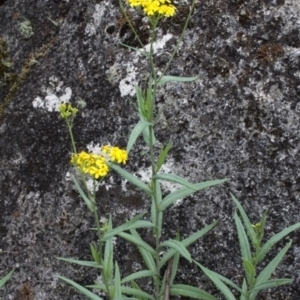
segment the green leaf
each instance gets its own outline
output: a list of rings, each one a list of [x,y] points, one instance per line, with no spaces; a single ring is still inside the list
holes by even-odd
[[[87,206],[90,211],[92,212],[94,211],[93,206],[90,199],[87,197],[81,188],[78,182],[74,176],[73,175],[71,176],[73,183],[74,181],[75,186],[81,197],[83,199]]]
[[[265,256],[272,247],[279,241],[291,232],[296,230],[296,229],[300,228],[300,223],[297,223],[289,227],[274,235],[270,240],[265,243],[261,249],[259,254],[257,258],[257,262],[258,262],[262,261]]]
[[[248,217],[239,201],[236,199],[232,193],[230,193],[230,195],[232,199],[235,203],[238,209],[241,216],[246,229],[248,235],[251,240],[252,244],[254,245],[256,241],[256,234]]]
[[[114,289],[115,287],[114,292],[114,299],[120,299],[122,297],[122,293],[121,289],[122,289],[121,285],[121,281],[119,267],[117,263],[115,263],[115,268]]]
[[[179,262],[180,256],[178,252],[174,257],[173,260],[171,272],[170,281],[170,285],[172,285],[177,273]]]
[[[151,207],[151,220],[153,224],[157,224],[157,227],[154,226],[153,231],[154,235],[156,235],[160,236],[161,234],[162,226],[162,222],[163,214],[160,210],[157,215],[156,208],[156,202],[158,205],[160,204],[162,200],[162,196],[160,184],[158,180],[156,180],[155,182],[154,180],[155,188],[156,199],[152,198]],[[158,220],[155,219],[158,217]]]
[[[167,247],[169,247],[173,249],[182,256],[186,259],[191,262],[192,261],[190,253],[188,252],[186,248],[180,241],[174,240],[168,240],[161,243],[158,248]]]
[[[218,220],[213,223],[207,226],[199,231],[196,232],[187,238],[181,241],[182,245],[186,247],[187,247],[203,236],[211,230],[217,225],[219,221]],[[171,249],[165,253],[161,259],[159,265],[161,269],[176,253],[177,252],[173,249]]]
[[[0,289],[3,285],[4,286],[5,283],[10,279],[13,274],[14,270],[11,270],[9,273],[0,280]]]
[[[151,246],[141,239],[139,239],[132,235],[124,232],[121,232],[117,234],[122,238],[130,242],[139,247],[141,247],[150,253],[154,255],[156,255],[156,253],[154,249]]]
[[[148,277],[151,276],[151,277],[156,275],[156,273],[150,270],[141,270],[143,271],[139,271],[135,273],[133,273],[129,275],[122,279],[121,283],[123,284],[124,283],[134,280],[139,279],[144,277]]]
[[[116,171],[118,173],[124,178],[136,186],[140,189],[144,191],[147,195],[152,196],[152,192],[148,186],[142,181],[130,173],[126,171],[120,167],[112,163],[108,163],[109,167]]]
[[[115,236],[119,233],[131,229],[129,228],[134,228],[134,226],[137,222],[141,222],[143,223],[138,223],[138,225],[141,224],[149,224],[145,221],[138,221],[147,213],[141,213],[125,223],[113,229],[110,229],[106,232],[105,233],[102,239],[102,241],[105,241]],[[149,223],[152,225],[150,222]],[[147,223],[144,223],[145,222]]]
[[[217,276],[216,277],[215,272],[213,272],[201,265],[202,264],[197,263],[197,264],[201,269],[210,279],[215,285],[222,293],[227,300],[237,300],[229,289],[219,278],[219,276]]]
[[[173,203],[177,200],[183,198],[203,189],[223,183],[229,179],[221,179],[223,180],[218,180],[208,181],[192,185],[195,187],[193,189],[185,187],[178,190],[169,194],[169,195],[164,198],[160,206],[160,210],[163,211]]]
[[[127,144],[127,148],[126,150],[129,155],[129,153],[132,147],[135,143],[140,134],[144,131],[144,129],[148,127],[148,126],[152,124],[143,120],[140,120],[136,125],[133,130],[132,130]]]
[[[277,267],[290,247],[292,243],[292,241],[290,241],[276,256],[273,260],[269,262],[269,263],[262,271],[258,276],[256,279],[256,282],[254,288],[267,282],[271,275]],[[258,292],[257,290],[253,295],[253,298],[254,300]]]
[[[255,281],[256,271],[254,266],[253,263],[243,258],[242,259],[244,267],[244,268],[248,282],[249,285],[252,286],[253,286]]]
[[[135,289],[136,288],[126,287],[122,286],[121,290],[123,294],[127,294],[136,296],[141,297],[152,300],[155,300],[155,298],[149,294],[141,290]]]
[[[172,142],[171,144],[170,140],[165,148],[162,147],[160,152],[158,160],[156,166],[156,172],[158,172],[164,163],[166,159],[167,155],[172,148]]]
[[[142,291],[142,290],[137,283],[133,280],[132,279],[131,284],[132,288],[136,290]],[[137,299],[140,300],[147,300],[147,298],[139,296]]]
[[[241,221],[236,212],[235,210],[234,214],[234,218],[236,225],[236,229],[237,227],[239,241],[242,257],[244,259],[250,262],[252,258],[251,253],[250,245],[248,239],[248,238],[244,229]]]
[[[150,139],[149,126],[148,128],[144,129],[142,133],[143,134],[144,142],[145,142],[147,146],[150,146]],[[156,139],[154,134],[154,130],[152,130],[152,142],[154,146],[156,142]]]
[[[209,269],[210,274],[211,274],[215,277],[222,281],[236,290],[240,293],[242,293],[242,289],[237,286],[237,285],[227,278],[222,275],[210,270]],[[197,261],[193,260],[193,261],[196,265],[202,269],[202,266],[204,269],[204,266],[203,266],[199,263]]]
[[[144,50],[142,50],[138,48],[133,47],[123,43],[121,43],[119,44],[125,47],[135,51],[143,55],[148,58],[149,57],[148,53]]]
[[[163,174],[158,174],[152,177],[155,179],[163,180],[180,184],[196,191],[197,190],[194,186],[194,184],[192,184],[185,179],[181,177],[174,174],[165,174],[161,173]]]
[[[98,264],[94,261],[85,261],[68,258],[56,257],[55,258],[62,261],[66,261],[66,262],[75,264],[83,266],[90,267],[98,268],[102,269],[102,266]]]
[[[283,285],[290,284],[294,281],[293,279],[289,279],[283,278],[284,279],[278,278],[280,279],[272,279],[259,285],[255,286],[256,287],[252,289],[251,292],[262,291],[260,290],[267,289],[277,287]]]
[[[139,220],[141,221],[137,221],[133,224],[128,227],[127,230],[131,229],[144,228],[151,227],[155,227],[155,225],[149,221],[143,220]]]
[[[148,269],[154,272],[156,272],[156,265],[153,258],[151,254],[142,247],[141,246],[137,246],[142,257]],[[130,231],[132,235],[133,236],[138,240],[142,241],[141,237],[139,235],[135,229],[131,229]]]
[[[112,237],[108,239],[107,239],[105,243],[104,259],[104,263],[103,261],[105,267],[104,272],[106,280],[106,281],[111,282],[113,277],[113,250],[114,252],[113,245],[113,239]],[[109,228],[109,230],[112,230],[113,229],[112,224],[112,217],[110,213],[108,224]]]
[[[57,275],[53,275],[56,277],[66,282],[71,285],[79,291],[86,296],[91,300],[102,300],[104,299],[95,294],[73,281],[69,279],[62,276]]]
[[[203,290],[192,286],[181,284],[175,284],[170,286],[170,294],[172,295],[176,295],[180,296],[189,297],[197,299],[208,300],[218,300],[217,298],[211,295]]]
[[[246,299],[247,291],[247,285],[246,280],[244,277],[242,287],[242,291],[241,295],[240,300],[248,300]]]
[[[170,76],[162,76],[158,83],[158,86],[161,85],[165,84],[169,82],[191,82],[196,80],[201,76],[199,75],[191,77],[186,77]]]

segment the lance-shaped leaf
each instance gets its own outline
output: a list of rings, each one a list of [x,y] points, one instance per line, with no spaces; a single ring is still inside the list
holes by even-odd
[[[119,267],[116,261],[115,265],[115,269],[114,284],[114,299],[121,299],[122,297],[122,292],[121,281]]]
[[[246,229],[248,235],[251,240],[251,242],[254,246],[256,242],[256,234],[248,217],[239,201],[236,199],[232,193],[230,193],[230,195],[232,199],[235,203],[238,209],[241,216]]]
[[[265,256],[272,247],[279,241],[287,235],[293,231],[299,228],[300,228],[300,223],[297,223],[289,227],[274,235],[270,240],[265,243],[261,249],[257,258],[257,262],[258,262],[262,261]]]
[[[123,43],[121,43],[119,44],[127,48],[135,51],[138,52],[138,53],[143,55],[148,58],[149,56],[149,54],[143,49],[136,48]]]
[[[164,163],[167,156],[167,155],[172,148],[172,142],[171,144],[170,140],[165,148],[162,147],[160,152],[158,160],[156,166],[156,172],[158,172]]]
[[[12,275],[14,271],[15,270],[11,270],[9,273],[0,280],[0,288],[9,280]]]
[[[215,285],[222,293],[227,300],[236,300],[236,299],[232,293],[226,285],[220,280],[218,276],[215,276],[215,272],[213,272],[201,265],[202,264],[197,263],[197,264],[201,269],[210,279]]]
[[[112,163],[108,163],[109,167],[116,171],[118,173],[124,178],[136,186],[140,189],[144,191],[147,195],[152,196],[152,192],[148,186],[142,181],[135,176],[130,173],[126,171],[120,167]]]
[[[82,198],[86,204],[88,208],[92,213],[93,211],[93,206],[90,199],[87,197],[81,188],[78,182],[74,176],[72,175],[71,177],[73,182],[74,182],[76,188]]]
[[[83,266],[90,267],[98,268],[102,269],[102,266],[98,264],[94,261],[85,261],[68,258],[56,257],[55,258],[62,261],[66,261],[66,262],[75,264]]]
[[[209,270],[196,261],[194,259],[193,261],[196,265],[202,269],[202,266],[205,269],[209,271],[209,273],[221,281],[225,283],[233,288],[242,294],[242,289],[237,286],[237,285],[227,278],[222,275],[219,274],[213,271]]]
[[[106,280],[106,281],[111,282],[113,278],[113,237],[109,238],[108,238],[105,243],[104,260],[104,267],[105,265],[104,272]],[[109,229],[110,230],[112,230],[113,229],[112,224],[112,218],[110,214],[108,223]]]
[[[169,82],[191,82],[196,80],[201,76],[199,75],[191,77],[187,77],[171,76],[166,75],[161,77],[158,83],[158,86],[161,85],[165,84]]]
[[[193,189],[185,187],[178,190],[169,194],[169,195],[164,198],[160,206],[160,210],[163,211],[173,203],[177,200],[183,198],[203,189],[217,185],[223,183],[229,179],[221,179],[223,180],[218,180],[208,181],[192,185],[195,187]]]
[[[152,300],[155,300],[155,298],[149,294],[141,290],[135,289],[136,288],[125,287],[123,285],[121,290],[123,294],[127,294],[136,296],[141,297]]]
[[[175,284],[170,287],[170,294],[175,296],[176,295],[181,296],[198,299],[205,300],[218,300],[217,298],[211,295],[203,290],[192,286],[181,284]]]
[[[102,298],[85,288],[73,281],[69,279],[62,276],[56,275],[54,276],[66,282],[71,285],[91,300],[103,300],[103,298]]]
[[[132,235],[124,232],[121,232],[117,234],[122,238],[130,242],[139,247],[141,247],[150,253],[154,255],[156,255],[156,253],[154,249],[151,246],[141,239],[139,239]]]
[[[290,241],[276,256],[273,260],[269,262],[269,263],[261,272],[257,277],[256,279],[256,283],[254,287],[254,289],[258,286],[263,284],[266,282],[267,282],[271,275],[277,267],[290,247],[292,243],[292,241]],[[255,291],[254,293],[251,293],[251,299],[255,299],[255,298],[259,291]]]
[[[168,174],[160,173],[162,174],[158,174],[154,176],[153,175],[153,179],[158,179],[167,181],[177,183],[194,190],[195,191],[197,190],[195,186],[191,183],[189,182],[185,179],[177,175],[173,174]]]
[[[106,232],[105,233],[102,239],[102,241],[105,241],[121,232],[128,230],[131,228],[133,228],[132,226],[138,222],[145,214],[146,213],[142,213],[136,216],[132,219],[121,225],[113,229],[110,229]],[[143,222],[142,220],[141,222]]]
[[[185,246],[184,246],[182,242],[175,240],[168,240],[161,243],[158,248],[167,247],[174,249],[174,250],[186,259],[191,262],[191,256],[190,254],[187,250]]]
[[[219,220],[218,220],[213,223],[207,226],[199,231],[196,232],[187,238],[181,241],[181,242],[183,245],[183,246],[187,247],[203,236],[211,230],[218,224]],[[164,254],[159,264],[160,268],[161,268],[177,253],[174,249],[170,249]]]
[[[122,279],[121,283],[123,284],[124,283],[129,282],[133,280],[139,279],[145,277],[151,277],[156,275],[156,273],[150,270],[143,270],[131,274]]]
[[[294,281],[293,279],[279,278],[278,279],[274,279],[268,280],[268,281],[256,286],[250,291],[253,292],[260,291],[266,289],[277,287],[283,285],[290,284]]]
[[[131,132],[127,145],[127,149],[126,150],[128,154],[130,154],[129,153],[136,141],[139,136],[151,123],[148,122],[143,120],[140,120],[136,125]]]

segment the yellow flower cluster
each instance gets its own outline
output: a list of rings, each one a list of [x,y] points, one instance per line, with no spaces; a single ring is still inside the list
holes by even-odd
[[[96,179],[98,179],[107,175],[109,171],[109,168],[106,162],[110,160],[113,162],[121,163],[125,164],[127,162],[128,158],[127,152],[117,147],[113,147],[106,145],[101,148],[103,155],[100,154],[90,153],[83,151],[78,154],[74,154],[71,159],[71,163],[76,166],[80,168],[84,173]]]
[[[59,106],[59,110],[60,114],[63,119],[67,119],[73,116],[75,116],[78,111],[78,109],[73,107],[72,106],[72,105],[68,103],[64,103]]]
[[[141,7],[145,13],[145,14],[149,16],[160,15],[165,17],[169,17],[174,16],[176,11],[176,6],[172,5],[170,0],[128,0],[129,5],[132,7]]]

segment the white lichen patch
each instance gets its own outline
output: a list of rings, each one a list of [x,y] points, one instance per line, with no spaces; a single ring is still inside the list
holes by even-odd
[[[63,82],[58,80],[55,76],[52,76],[49,80],[49,87],[43,90],[46,94],[46,96],[42,97],[39,96],[34,99],[32,103],[33,107],[36,108],[43,109],[49,111],[49,112],[58,111],[59,106],[60,104],[69,102],[72,96],[72,91],[70,87],[62,88],[63,84]]]
[[[153,43],[153,53],[156,54],[159,52],[157,51],[164,49],[164,48],[166,44],[173,36],[172,34],[166,34],[160,39]],[[150,50],[150,44],[147,44],[145,47],[146,51],[149,52]],[[141,55],[140,53],[139,55]],[[141,50],[142,52],[142,49]]]
[[[130,96],[134,96],[135,94],[135,87],[138,83],[137,78],[137,68],[130,64],[127,64],[127,76],[123,79],[120,81],[119,88],[120,92],[122,97],[130,95]]]

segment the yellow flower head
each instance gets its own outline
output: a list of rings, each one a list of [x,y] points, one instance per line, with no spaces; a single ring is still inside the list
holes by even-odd
[[[147,16],[151,16],[158,15],[165,17],[169,17],[174,16],[176,11],[176,6],[172,5],[170,0],[127,0],[130,6],[133,7],[140,7],[144,11]]]
[[[104,177],[108,174],[109,170],[107,163],[109,160],[113,162],[125,164],[128,160],[128,156],[126,151],[121,149],[118,147],[114,147],[106,145],[101,148],[102,154],[88,153],[82,150],[79,154],[74,154],[71,158],[71,163],[80,169],[84,173],[92,177],[93,178],[98,179]]]
[[[72,105],[68,103],[64,103],[59,106],[59,110],[60,114],[63,119],[68,119],[73,116],[73,117],[77,114],[78,110],[77,108],[72,107]]]

